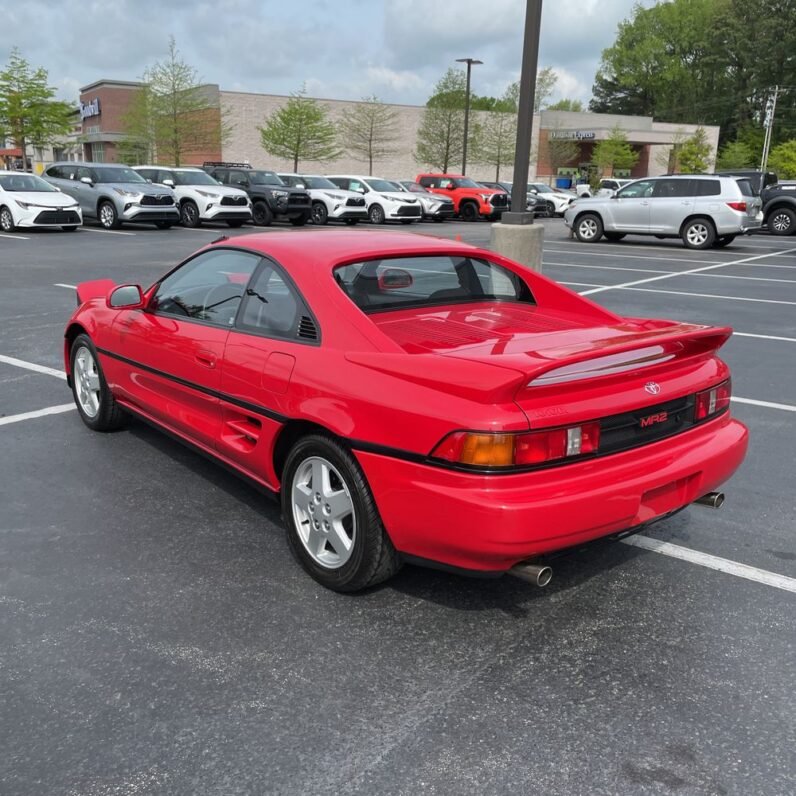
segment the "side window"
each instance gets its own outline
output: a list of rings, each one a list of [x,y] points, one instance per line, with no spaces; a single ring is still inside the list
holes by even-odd
[[[669,198],[694,197],[693,180],[687,179],[662,179],[656,181],[653,194],[654,198]]]
[[[753,187],[751,183],[748,179],[738,179],[737,182],[743,196],[749,197],[753,197],[756,195]]]
[[[60,167],[52,166],[45,171],[46,177],[63,179],[65,177],[62,173],[64,168]]]
[[[228,184],[238,186],[248,186],[249,182],[248,175],[246,175],[244,171],[229,171]]]
[[[92,182],[96,182],[95,175],[86,167],[77,167],[76,174],[72,176],[72,179],[75,179],[79,181],[84,178],[88,178],[92,180]]]
[[[174,175],[171,171],[160,169],[162,170],[158,170],[156,178],[154,177],[149,177],[154,181],[162,184],[165,179],[168,179],[174,181]]]
[[[617,196],[621,198],[645,198],[651,196],[656,182],[644,180],[630,184],[617,193]]]
[[[718,196],[721,192],[721,184],[719,180],[701,179],[694,181],[696,190],[694,192],[696,196]]]
[[[349,182],[347,179],[339,177],[334,177],[329,179],[341,189],[349,189]]]
[[[443,189],[448,189],[454,187],[454,181],[450,179],[444,178],[439,181],[439,187]]]
[[[350,179],[349,182],[349,190],[355,191],[364,194],[369,192],[369,189],[362,181],[354,179]]]
[[[161,282],[154,297],[151,307],[157,313],[206,322],[221,326],[232,326],[248,282],[260,259],[257,255],[230,249],[216,249],[198,255],[180,267]]]
[[[145,179],[155,181],[157,172],[153,169],[137,169],[136,171]]]
[[[436,187],[436,181],[431,177],[421,177],[419,181],[420,185],[427,188],[430,187]]]
[[[241,328],[258,332],[268,336],[291,339],[299,339],[299,327],[302,316],[310,317],[302,299],[290,282],[285,278],[281,269],[273,263],[267,262],[260,271],[248,290],[238,324]]]

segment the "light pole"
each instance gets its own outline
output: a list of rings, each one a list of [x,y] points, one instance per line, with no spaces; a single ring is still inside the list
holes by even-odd
[[[471,71],[472,65],[480,65],[484,63],[478,59],[470,58],[464,58],[460,59],[456,59],[456,62],[467,64],[466,83],[466,95],[465,110],[464,133],[462,163],[462,174],[466,175],[467,150],[469,123],[470,89]]]

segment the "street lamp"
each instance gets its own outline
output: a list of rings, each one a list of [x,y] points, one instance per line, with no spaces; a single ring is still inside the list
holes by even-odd
[[[466,88],[465,117],[464,126],[463,154],[462,155],[462,174],[466,175],[467,150],[469,121],[470,89],[471,69],[472,65],[480,65],[484,63],[478,59],[470,58],[464,58],[460,59],[456,59],[456,63],[467,63]]]

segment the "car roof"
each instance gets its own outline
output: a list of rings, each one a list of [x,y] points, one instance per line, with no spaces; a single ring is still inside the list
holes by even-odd
[[[49,169],[52,166],[60,166],[64,165],[71,166],[97,167],[118,168],[133,168],[126,164],[120,163],[93,162],[87,161],[56,161],[48,166]]]
[[[200,167],[191,166],[187,167],[182,167],[170,166],[159,164],[151,164],[147,165],[141,164],[142,165],[132,166],[133,170],[142,169],[161,169],[171,171],[203,172],[205,171]]]

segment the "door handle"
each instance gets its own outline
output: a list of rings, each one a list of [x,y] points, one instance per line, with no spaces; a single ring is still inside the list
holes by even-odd
[[[649,202],[647,201],[642,201],[641,204],[643,206],[648,206],[649,204]]]
[[[202,350],[196,351],[195,357],[196,361],[200,364],[211,369],[215,367],[218,358],[211,352]]]

